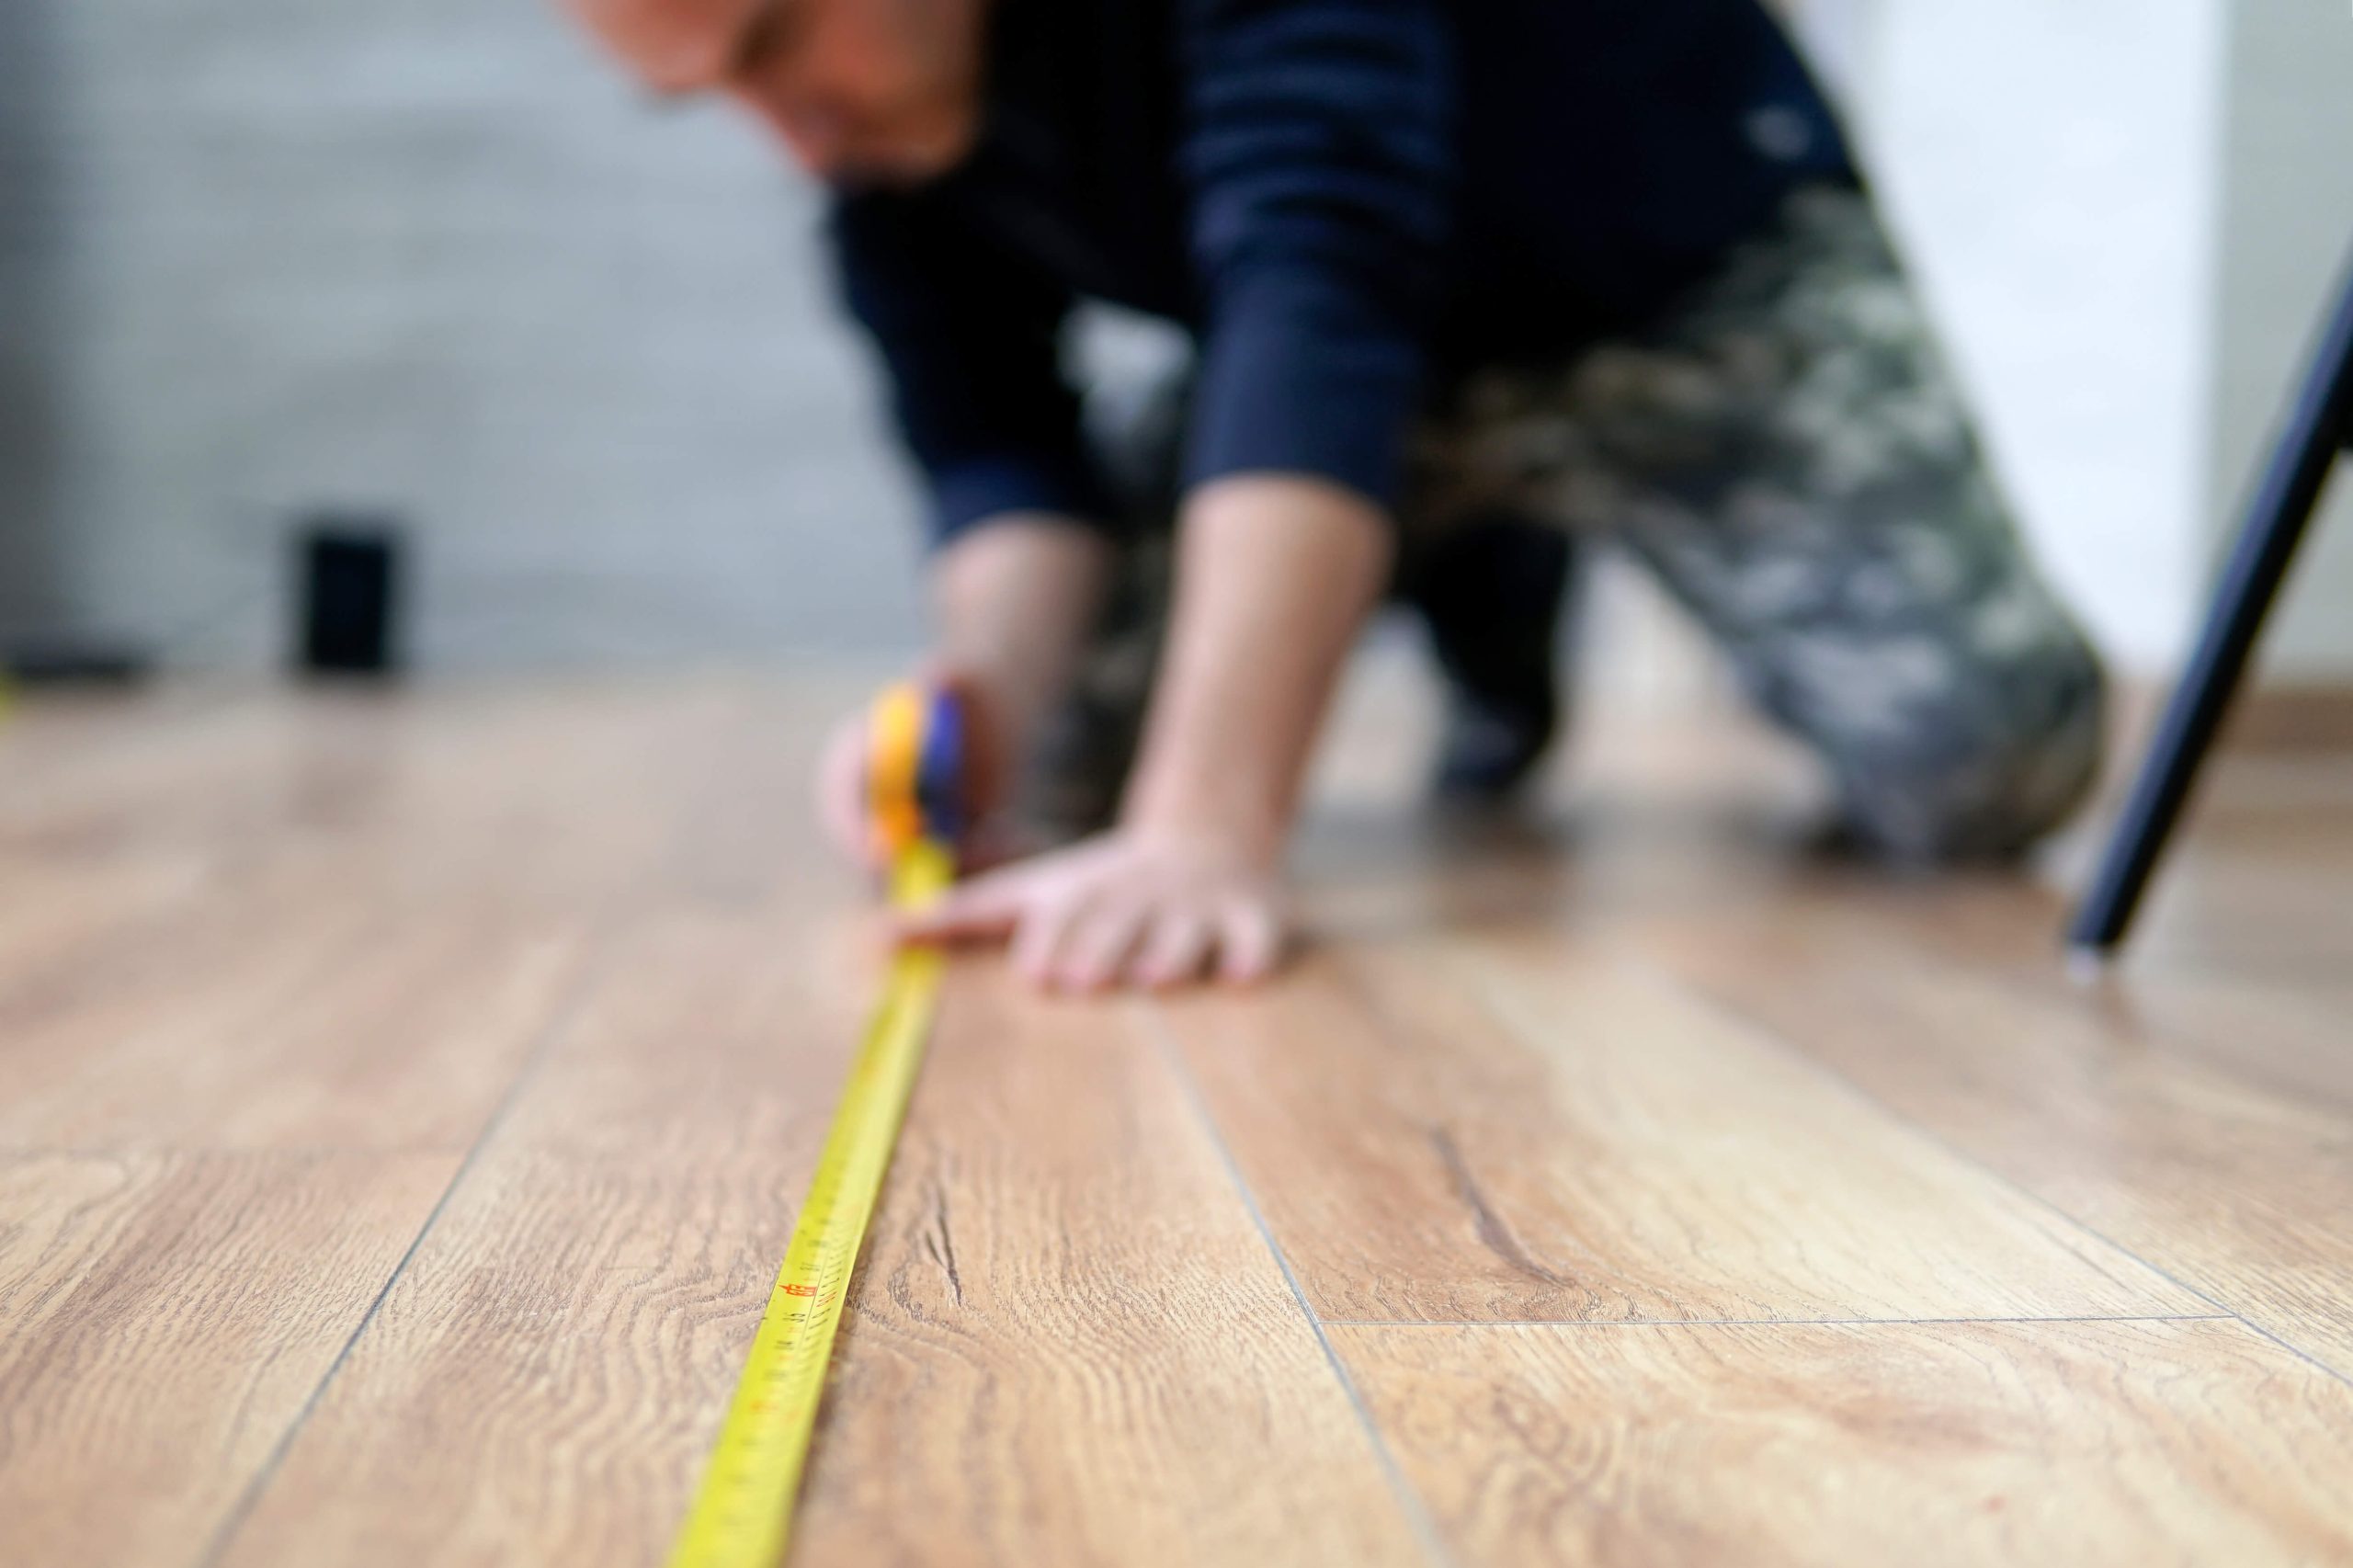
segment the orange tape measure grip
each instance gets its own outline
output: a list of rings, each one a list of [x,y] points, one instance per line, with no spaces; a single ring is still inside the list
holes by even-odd
[[[911,685],[891,688],[876,702],[869,722],[869,749],[866,781],[868,820],[877,858],[887,866],[922,835],[916,790],[927,703],[923,690]]]
[[[672,1568],[771,1568],[783,1557],[841,1312],[927,1041],[944,960],[936,949],[912,949],[897,954],[853,1066],[731,1404],[670,1560]],[[952,840],[961,824],[961,710],[949,695],[904,686],[885,693],[872,715],[868,802],[877,844],[891,862],[893,903],[912,908],[937,897],[953,879]]]
[[[962,839],[968,823],[968,733],[964,700],[953,691],[908,684],[892,687],[878,700],[870,722],[866,802],[873,848],[880,862],[889,866],[924,839],[951,849]]]

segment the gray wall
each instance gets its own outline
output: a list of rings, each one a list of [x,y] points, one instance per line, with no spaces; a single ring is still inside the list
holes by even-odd
[[[56,297],[62,153],[52,74],[56,58],[48,12],[14,4],[0,6],[0,628],[53,619],[62,611],[53,528],[40,525],[57,513],[55,486],[61,421]]]
[[[2215,487],[2208,506],[2220,549],[2290,383],[2296,379],[2325,302],[2353,261],[2353,16],[2340,0],[2248,0],[2232,7],[2219,308]],[[2330,506],[2296,571],[2281,619],[2272,630],[2265,654],[2268,673],[2289,680],[2342,681],[2353,676],[2353,472],[2341,467]]]
[[[874,431],[868,367],[832,319],[808,241],[814,204],[749,131],[717,108],[654,109],[532,0],[356,4],[349,0],[6,0],[0,6],[1,260],[9,436],[1,614],[61,598],[80,620],[138,631],[187,663],[259,665],[280,645],[280,538],[287,517],[319,503],[392,506],[415,517],[422,545],[417,652],[433,667],[616,663],[891,647],[908,637],[912,498]]]
[[[1872,170],[1977,406],[1995,459],[2040,558],[2118,663],[2143,673],[2165,667],[2182,644],[2210,540],[2212,273],[2222,96],[2221,0],[1842,0],[1821,19],[1847,29],[1838,40]]]

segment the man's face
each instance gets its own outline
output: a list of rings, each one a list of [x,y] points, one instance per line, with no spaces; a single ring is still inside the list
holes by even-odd
[[[941,175],[963,158],[977,134],[983,72],[983,0],[563,0],[648,85],[665,95],[721,92],[751,108],[779,134],[802,166],[826,181],[909,184]]]

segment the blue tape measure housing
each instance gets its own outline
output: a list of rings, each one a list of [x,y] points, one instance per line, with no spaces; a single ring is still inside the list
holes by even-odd
[[[962,704],[951,692],[941,690],[931,693],[916,778],[916,801],[926,835],[938,843],[951,846],[961,843],[969,826],[964,786],[965,718]]]

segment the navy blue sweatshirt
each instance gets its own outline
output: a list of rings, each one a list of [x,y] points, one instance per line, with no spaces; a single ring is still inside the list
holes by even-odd
[[[937,538],[1003,511],[1044,510],[1108,521],[1108,506],[1079,435],[1076,400],[1061,374],[1060,327],[1079,298],[1100,298],[1184,324],[1200,349],[1185,472],[1190,484],[1245,471],[1318,475],[1393,507],[1407,433],[1422,402],[1473,366],[1560,358],[1602,335],[1640,327],[1802,182],[1854,177],[1839,127],[1778,26],[1753,0],[997,0],[985,129],[974,154],[954,173],[915,190],[843,192],[832,223],[847,301],[884,357],[903,437],[930,482]]]

